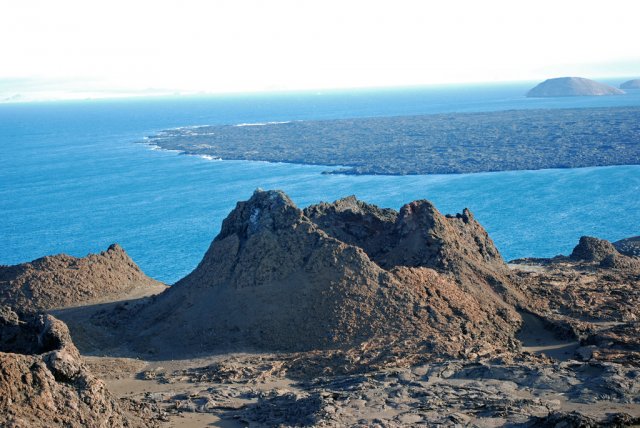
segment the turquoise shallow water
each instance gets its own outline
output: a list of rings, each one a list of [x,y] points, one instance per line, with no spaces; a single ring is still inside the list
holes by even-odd
[[[171,284],[195,267],[236,201],[248,198],[256,187],[284,189],[300,206],[353,194],[364,200],[395,209],[414,199],[430,199],[444,212],[455,213],[468,206],[486,227],[505,257],[549,256],[570,251],[580,235],[587,234],[614,240],[640,233],[640,166],[509,172],[438,176],[355,176],[321,175],[324,167],[257,162],[215,161],[154,150],[135,142],[160,129],[185,125],[259,122],[282,120],[373,116],[540,107],[549,108],[618,105],[640,105],[640,93],[622,97],[534,100],[521,97],[527,85],[503,86],[294,94],[286,95],[0,105],[0,264],[12,264],[59,252],[80,256],[105,249],[110,243],[119,242],[149,275]]]

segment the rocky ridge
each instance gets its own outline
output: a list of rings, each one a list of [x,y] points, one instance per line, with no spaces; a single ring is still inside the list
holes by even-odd
[[[0,266],[0,304],[5,304],[22,311],[38,311],[101,302],[120,297],[137,289],[142,289],[154,286],[162,286],[158,282],[146,276],[118,244],[113,244],[105,251],[98,254],[91,254],[83,258],[77,258],[63,254],[43,257],[31,262],[10,266]]]
[[[554,97],[577,96],[593,96],[620,95],[624,94],[624,91],[602,83],[597,82],[592,80],[579,77],[561,77],[557,78],[548,79],[538,85],[527,92],[526,97]]]
[[[462,355],[475,348],[508,350],[519,346],[513,338],[522,320],[513,307],[502,298],[514,299],[507,267],[489,237],[467,209],[457,216],[443,216],[428,201],[417,201],[406,205],[398,212],[378,208],[350,198],[299,210],[283,192],[258,190],[248,201],[240,202],[224,221],[220,232],[195,270],[149,304],[132,310],[136,314],[124,323],[135,323],[140,334],[136,340],[140,350],[161,349],[162,343],[173,342],[178,349],[207,351],[237,346],[248,346],[266,350],[299,351],[356,347],[368,343],[377,346],[407,340],[415,347],[434,355]]]

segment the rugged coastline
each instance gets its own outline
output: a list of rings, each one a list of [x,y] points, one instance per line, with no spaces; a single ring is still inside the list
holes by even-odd
[[[415,174],[445,174],[516,170],[527,170],[640,164],[640,108],[631,107],[536,110],[517,110],[481,113],[469,113],[291,122],[258,124],[254,126],[211,126],[189,127],[163,131],[146,139],[144,143],[167,150],[175,150],[185,154],[225,160],[251,160],[336,166],[327,173],[404,175]]]

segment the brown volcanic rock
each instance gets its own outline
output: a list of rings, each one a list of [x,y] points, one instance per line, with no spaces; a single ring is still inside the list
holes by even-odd
[[[32,315],[21,318],[7,306],[0,306],[0,426],[13,427],[79,427],[83,426],[104,427],[145,426],[144,422],[124,412],[117,401],[107,390],[103,382],[93,376],[82,363],[79,353],[72,342],[65,324],[49,315]]]
[[[596,359],[636,365],[640,367],[640,321],[636,321],[617,325],[592,333],[584,339],[582,344],[586,346],[594,346],[592,357]]]
[[[495,349],[514,348],[513,336],[520,323],[518,314],[481,280],[477,292],[468,292],[475,286],[463,275],[444,275],[429,268],[436,265],[441,270],[457,268],[464,258],[454,256],[455,246],[443,245],[442,256],[420,247],[426,244],[431,218],[445,224],[432,235],[463,246],[475,232],[466,230],[467,225],[481,229],[467,214],[448,220],[425,201],[409,205],[397,216],[390,210],[379,210],[353,200],[339,201],[333,207],[311,208],[306,211],[314,220],[297,208],[284,193],[276,191],[256,191],[249,201],[239,203],[223,223],[222,229],[195,270],[126,321],[136,323],[142,334],[136,338],[139,350],[156,349],[162,353],[164,344],[169,343],[182,352],[206,351],[227,346],[254,346],[262,349],[299,351],[350,347],[372,340],[389,343],[403,338],[422,343],[432,352],[458,355],[475,344]],[[321,229],[320,210],[339,212],[346,205],[360,210],[359,215],[371,216],[366,224],[343,228],[328,219]],[[483,230],[474,246],[466,249],[470,260],[460,272],[482,260],[502,273],[497,252],[486,247],[486,234]],[[404,228],[393,251],[381,251],[379,261],[376,251],[391,242],[398,228]],[[386,233],[390,224],[391,236],[376,236],[377,231]],[[401,253],[408,248],[414,251],[401,260]],[[342,217],[348,224],[350,214]],[[359,241],[371,254],[358,246]],[[422,234],[418,240],[410,235]],[[449,233],[464,236],[452,238]]]
[[[44,257],[30,262],[12,266],[0,266],[0,304],[6,304],[16,309],[33,311],[96,303],[124,295],[135,289],[158,285],[158,282],[146,276],[119,245],[113,244],[105,251],[98,254],[91,254],[83,258],[77,258],[62,254]]]

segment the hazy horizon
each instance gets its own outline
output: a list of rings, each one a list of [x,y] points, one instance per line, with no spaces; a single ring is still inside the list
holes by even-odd
[[[28,0],[5,5],[0,37],[12,41],[1,48],[4,63],[0,70],[0,102],[190,94],[215,94],[396,87],[503,82],[538,81],[553,77],[570,76],[605,79],[640,76],[640,56],[635,48],[636,18],[640,4],[630,0],[554,2],[550,0],[531,2],[510,2],[501,0],[431,4],[415,0],[392,3],[388,1],[353,2],[277,0],[266,2],[255,0],[187,1],[177,4],[145,0],[129,4],[123,0],[100,2]]]

